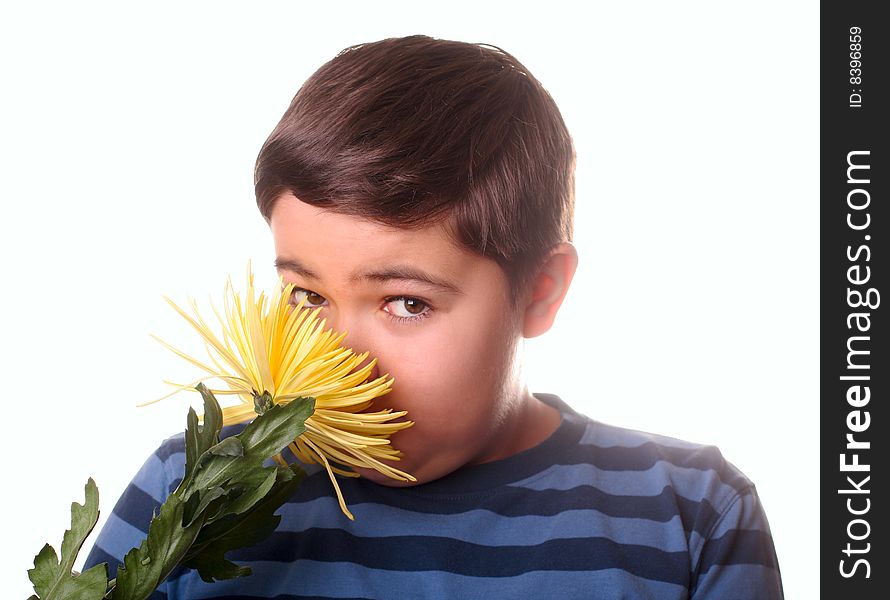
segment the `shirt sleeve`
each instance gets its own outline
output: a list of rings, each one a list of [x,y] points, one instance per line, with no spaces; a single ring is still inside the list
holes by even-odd
[[[119,564],[123,562],[124,555],[133,547],[138,547],[146,536],[150,521],[166,498],[177,486],[184,470],[184,450],[183,437],[179,436],[167,440],[148,458],[121,495],[98,536],[84,564],[84,570],[96,564],[107,563],[110,578],[115,577]],[[164,581],[148,600],[169,600],[167,592],[168,586]]]
[[[709,600],[731,598],[739,600],[782,600],[784,596],[778,562],[768,522],[753,485],[738,493],[723,511],[704,543],[694,576],[691,599],[696,600]]]

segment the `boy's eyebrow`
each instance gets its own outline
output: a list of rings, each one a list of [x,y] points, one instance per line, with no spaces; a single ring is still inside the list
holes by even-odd
[[[464,293],[454,284],[446,280],[436,277],[409,265],[394,265],[366,272],[353,274],[350,278],[351,282],[370,281],[378,282],[399,281],[410,281],[434,287],[445,293],[460,295]],[[278,257],[275,261],[275,269],[288,271],[310,279],[319,280],[319,276],[296,259]]]
[[[397,265],[353,275],[350,279],[355,282],[362,280],[366,280],[378,282],[386,282],[395,280],[400,281],[411,281],[431,286],[438,289],[442,292],[459,295],[463,293],[459,288],[450,282],[433,276],[423,271],[407,265]]]
[[[283,270],[291,272],[307,278],[318,280],[320,279],[315,273],[306,267],[296,259],[288,259],[280,257],[277,257],[274,263],[276,270]]]

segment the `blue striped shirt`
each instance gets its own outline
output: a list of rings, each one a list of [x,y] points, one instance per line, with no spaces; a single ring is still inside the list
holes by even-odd
[[[340,482],[356,521],[343,517],[324,471],[312,469],[294,496],[277,512],[284,517],[273,535],[257,546],[229,553],[226,557],[253,570],[249,577],[207,584],[188,568],[173,573],[152,599],[230,599],[477,598],[621,598],[767,600],[783,597],[777,561],[768,524],[752,482],[722,457],[718,449],[602,424],[577,414],[553,394],[534,394],[562,411],[562,423],[544,443],[501,461],[466,467],[434,482],[408,488],[388,488],[357,478]],[[184,443],[182,434],[167,440],[143,466],[117,503],[85,564],[108,562],[112,574],[124,554],[142,540],[154,510],[176,486],[184,470]]]

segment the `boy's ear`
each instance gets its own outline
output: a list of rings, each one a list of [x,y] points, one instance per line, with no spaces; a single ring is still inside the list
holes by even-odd
[[[570,242],[563,242],[554,247],[532,282],[530,295],[525,306],[523,322],[523,337],[530,338],[543,334],[550,329],[567,292],[578,264],[578,256],[576,248]]]

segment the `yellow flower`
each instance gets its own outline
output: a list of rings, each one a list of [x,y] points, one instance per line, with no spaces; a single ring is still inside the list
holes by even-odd
[[[401,455],[390,443],[391,434],[414,424],[410,421],[392,422],[407,413],[390,409],[365,413],[375,398],[390,392],[393,380],[388,374],[366,381],[376,362],[376,358],[356,372],[355,368],[368,357],[368,353],[357,354],[339,344],[347,334],[325,330],[326,320],[318,320],[318,310],[304,308],[305,299],[293,306],[290,301],[294,285],[279,283],[278,293],[268,299],[263,292],[256,298],[251,270],[248,265],[248,285],[245,299],[234,293],[230,278],[225,289],[224,315],[212,307],[222,328],[222,337],[217,336],[200,316],[196,302],[191,300],[194,318],[169,299],[165,298],[203,337],[213,366],[201,362],[157,338],[162,344],[204,371],[207,375],[190,384],[176,385],[177,390],[192,389],[200,381],[218,377],[229,389],[210,389],[215,395],[236,395],[241,402],[223,408],[224,424],[246,422],[255,416],[254,400],[267,391],[274,403],[286,403],[298,397],[315,398],[315,411],[306,421],[306,431],[289,446],[291,450],[302,462],[322,464],[328,472],[342,510],[352,520],[334,474],[357,477],[351,467],[371,468],[391,478],[402,481],[414,481],[414,477],[381,461],[398,460]]]

